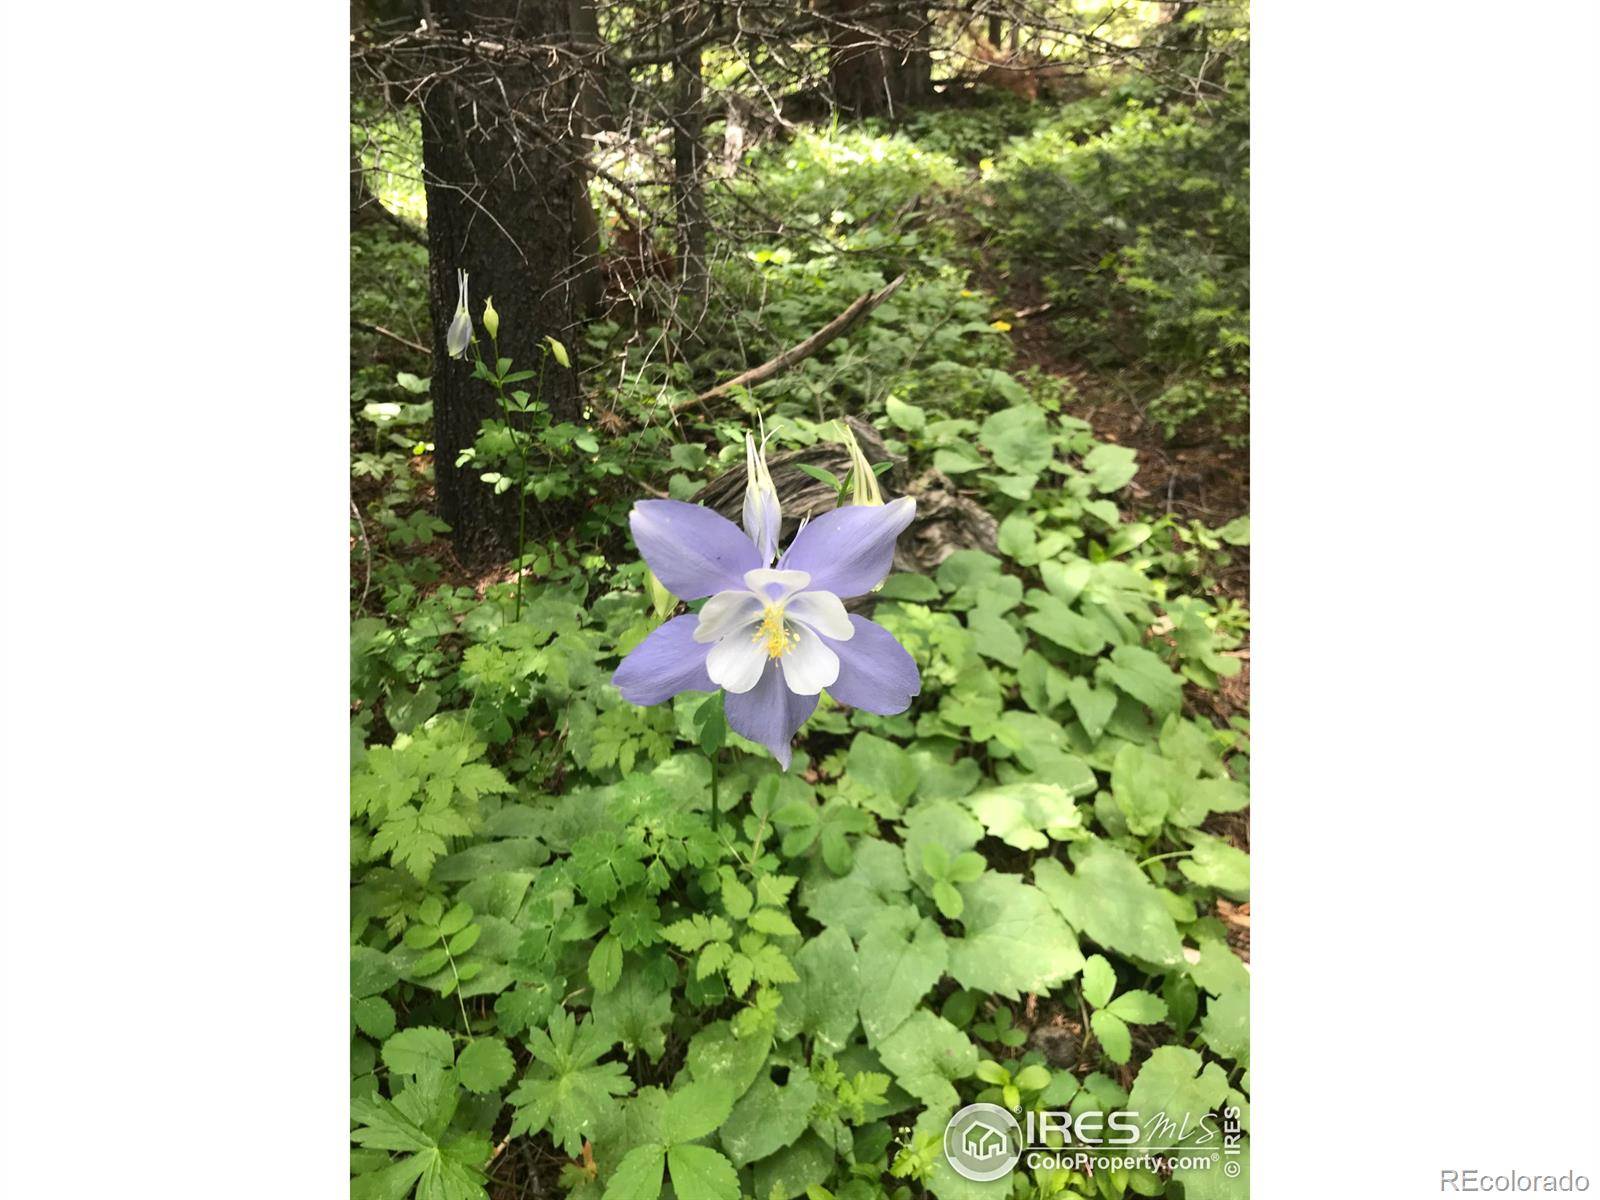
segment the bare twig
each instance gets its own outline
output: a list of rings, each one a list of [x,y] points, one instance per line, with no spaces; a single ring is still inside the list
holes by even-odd
[[[351,317],[351,326],[356,329],[385,337],[423,354],[431,357],[431,352],[429,348],[380,326],[359,320]]]
[[[802,341],[756,367],[750,369],[678,406],[677,411],[701,405],[728,395],[735,387],[753,388],[815,354],[833,341],[849,332],[904,283],[906,276],[903,272],[878,291],[864,293],[836,317]]]

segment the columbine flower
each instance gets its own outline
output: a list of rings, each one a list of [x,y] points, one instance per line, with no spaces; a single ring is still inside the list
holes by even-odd
[[[747,483],[742,512],[744,527],[760,554],[762,567],[770,566],[777,554],[781,523],[781,506],[765,458],[765,435],[759,451],[753,435],[746,433]]]
[[[468,276],[466,271],[458,269],[458,306],[446,333],[446,348],[450,358],[461,358],[466,352],[472,340],[472,325],[467,306],[468,286]]]
[[[880,489],[877,475],[868,462],[848,424],[841,421],[840,425],[843,431],[843,438],[851,459],[851,503],[856,505],[880,506],[884,504]]]
[[[630,703],[653,706],[685,690],[725,690],[727,724],[740,734],[767,747],[786,770],[790,764],[792,737],[813,711],[823,688],[838,702],[887,716],[904,711],[921,687],[915,662],[887,630],[866,618],[845,612],[842,600],[872,592],[890,572],[896,539],[914,517],[916,503],[907,496],[882,506],[848,506],[825,513],[801,528],[774,569],[763,539],[770,530],[775,544],[779,514],[774,493],[768,526],[762,482],[764,462],[752,475],[759,501],[754,520],[747,500],[745,532],[709,508],[671,500],[639,501],[630,513],[631,532],[648,566],[671,593],[686,600],[709,597],[699,613],[676,617],[657,628],[619,665],[613,680]]]

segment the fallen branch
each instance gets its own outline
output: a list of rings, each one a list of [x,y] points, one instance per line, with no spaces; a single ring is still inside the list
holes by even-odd
[[[836,317],[802,341],[756,367],[710,389],[679,406],[676,411],[682,411],[725,396],[738,387],[753,388],[815,354],[833,341],[849,332],[905,282],[906,275],[902,273],[877,292],[865,292]]]
[[[352,328],[374,334],[383,336],[414,350],[431,357],[431,350],[427,347],[393,332],[381,326],[361,321],[352,317],[351,322]]]

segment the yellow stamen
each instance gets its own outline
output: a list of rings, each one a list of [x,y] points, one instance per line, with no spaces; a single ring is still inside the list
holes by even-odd
[[[785,625],[783,606],[774,604],[765,608],[762,621],[752,639],[752,643],[763,644],[770,659],[776,659],[795,648],[798,642],[798,636]]]

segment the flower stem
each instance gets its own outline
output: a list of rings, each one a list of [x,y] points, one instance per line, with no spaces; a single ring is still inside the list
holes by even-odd
[[[716,753],[707,753],[706,755],[710,770],[711,827],[714,834],[718,829],[719,814],[718,809],[717,767]]]

